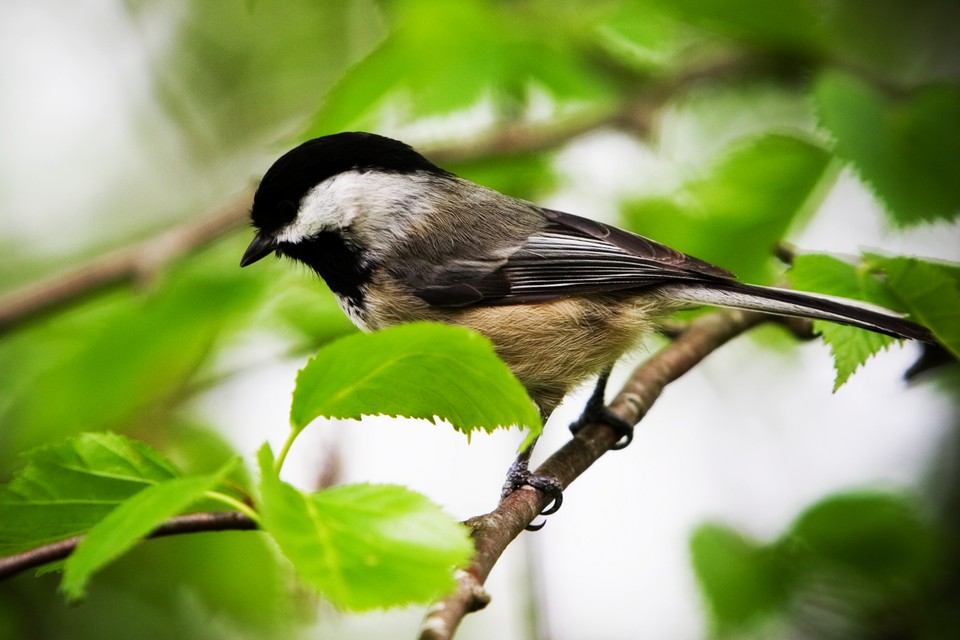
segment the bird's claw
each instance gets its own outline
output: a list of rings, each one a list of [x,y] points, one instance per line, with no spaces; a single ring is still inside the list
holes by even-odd
[[[599,423],[610,427],[620,436],[618,440],[610,449],[619,450],[626,448],[632,441],[634,436],[634,425],[613,412],[605,406],[591,406],[589,403],[582,415],[570,425],[570,431],[575,434],[587,425],[593,423]]]
[[[545,517],[556,513],[560,508],[563,502],[563,487],[559,480],[550,476],[533,474],[528,469],[528,456],[521,455],[513,464],[508,472],[501,493],[501,499],[505,498],[521,487],[526,485],[544,493],[551,498],[551,503],[538,514]],[[536,531],[541,529],[545,523],[531,524],[524,528],[529,531]]]

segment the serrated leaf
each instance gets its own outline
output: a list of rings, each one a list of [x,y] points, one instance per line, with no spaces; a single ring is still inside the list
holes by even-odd
[[[787,275],[792,285],[797,289],[863,301],[893,309],[900,307],[881,282],[867,268],[860,268],[831,256],[810,254],[796,257]],[[815,321],[814,326],[829,346],[834,359],[834,364],[837,374],[834,385],[834,391],[838,390],[860,366],[872,356],[895,342],[894,338],[865,330],[829,322]]]
[[[23,455],[29,462],[0,493],[0,553],[6,554],[80,534],[98,522],[115,507],[129,497],[150,486],[176,477],[181,474],[168,460],[145,444],[111,433],[86,433],[61,444],[38,448]]]
[[[773,248],[785,235],[789,227],[809,212],[809,204],[827,173],[829,155],[822,149],[807,141],[783,135],[764,135],[739,144],[705,176],[692,179],[668,197],[635,201],[623,210],[630,229],[730,270],[746,281],[762,282],[771,280]]]
[[[956,268],[915,259],[905,258],[894,258],[883,261],[882,266],[887,272],[887,286],[916,320],[930,329],[941,343],[956,357],[960,359],[960,285],[957,280]]]
[[[434,420],[438,417],[448,421],[461,432],[469,434],[478,429],[490,431],[499,426],[521,425],[530,428],[532,434],[538,434],[541,428],[539,414],[525,390],[495,353],[488,339],[464,328],[431,323],[413,323],[366,334],[356,334],[341,339],[322,349],[298,375],[291,410],[291,423],[299,431],[317,417],[358,419],[365,415],[385,415]]]
[[[787,275],[793,287],[797,289],[868,302],[892,309],[898,309],[897,300],[890,295],[882,282],[872,274],[870,268],[862,267],[826,254],[804,254],[795,258]]]
[[[895,222],[902,225],[911,225],[933,220],[954,220],[960,213],[960,170],[956,161],[960,154],[960,129],[955,123],[960,121],[960,88],[948,86],[932,86],[919,89],[906,96],[890,97],[852,75],[836,72],[827,72],[820,76],[813,89],[821,122],[836,139],[836,155],[849,162],[886,208]]]
[[[88,582],[94,573],[118,557],[162,523],[200,499],[226,477],[238,463],[240,459],[233,459],[216,472],[211,475],[175,478],[157,483],[137,493],[116,507],[87,533],[64,564],[64,575],[60,588],[71,601],[83,597]]]
[[[895,338],[850,326],[823,321],[814,321],[814,328],[829,346],[833,357],[836,374],[833,389],[834,393],[845,384],[856,370],[872,357],[895,342]]]
[[[724,526],[707,524],[700,526],[691,537],[691,551],[693,568],[712,617],[721,631],[744,626],[785,606],[795,577],[787,564],[781,561],[776,552],[745,538],[735,531]]]
[[[269,447],[265,444],[257,456],[260,464],[263,526],[273,536],[283,553],[293,564],[302,580],[315,588],[337,606],[357,610],[395,606],[434,599],[453,588],[453,568],[466,564],[474,550],[466,529],[421,495],[399,486],[362,484],[338,487],[306,495],[279,479]]]

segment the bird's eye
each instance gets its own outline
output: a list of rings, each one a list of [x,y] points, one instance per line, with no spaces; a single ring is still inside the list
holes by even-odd
[[[275,211],[276,218],[282,223],[281,226],[291,222],[295,219],[297,210],[296,204],[289,200],[282,200],[277,205]]]

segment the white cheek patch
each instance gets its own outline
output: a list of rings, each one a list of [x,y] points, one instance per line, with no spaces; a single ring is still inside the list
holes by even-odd
[[[370,174],[356,171],[348,171],[327,179],[313,188],[301,199],[296,218],[279,232],[276,237],[279,242],[296,243],[324,231],[340,229],[348,226],[363,209],[363,194],[369,188]]]
[[[396,236],[395,216],[409,213],[412,205],[423,198],[423,177],[415,174],[396,174],[373,171],[354,170],[341,173],[324,181],[306,193],[302,199],[295,219],[277,233],[276,238],[279,242],[296,243],[325,231],[335,231],[353,226],[354,232],[364,235],[368,232],[387,231]],[[371,242],[375,238],[364,238]]]

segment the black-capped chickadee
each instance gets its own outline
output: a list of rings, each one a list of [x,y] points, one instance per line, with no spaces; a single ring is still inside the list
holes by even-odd
[[[374,330],[400,323],[427,320],[466,326],[486,336],[547,418],[571,387],[600,372],[599,398],[601,402],[606,371],[667,313],[689,303],[717,305],[842,323],[901,338],[931,341],[931,332],[894,314],[811,294],[739,283],[729,272],[648,239],[602,223],[533,205],[464,180],[438,167],[404,143],[374,134],[349,132],[309,140],[280,157],[266,173],[253,199],[252,221],[257,233],[239,263],[245,267],[274,252],[304,262],[325,280],[352,321],[362,330]],[[619,425],[628,441],[630,425]]]

